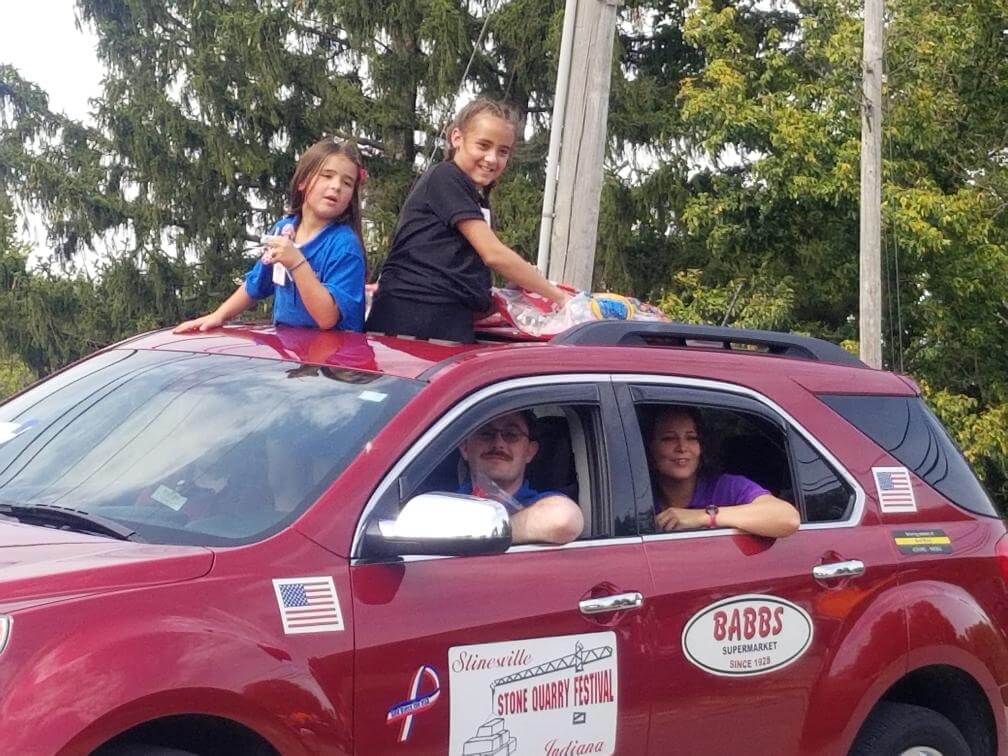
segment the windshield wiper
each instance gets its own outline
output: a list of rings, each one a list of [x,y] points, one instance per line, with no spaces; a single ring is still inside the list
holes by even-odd
[[[111,519],[76,509],[45,504],[29,505],[0,503],[0,515],[12,517],[23,523],[31,524],[59,526],[63,529],[113,537],[120,540],[133,541],[141,541],[134,530]]]

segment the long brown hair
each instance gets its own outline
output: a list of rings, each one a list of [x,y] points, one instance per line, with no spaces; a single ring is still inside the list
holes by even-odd
[[[289,212],[300,218],[304,199],[304,192],[300,187],[309,185],[319,172],[329,157],[333,155],[344,155],[359,169],[351,198],[345,213],[335,220],[348,224],[357,236],[364,250],[360,193],[366,175],[362,157],[356,145],[349,141],[341,141],[333,137],[326,137],[312,145],[301,155],[291,180],[289,190]]]
[[[517,137],[517,132],[519,124],[517,112],[510,106],[502,102],[481,96],[470,102],[461,109],[446,129],[443,136],[445,141],[444,160],[449,161],[454,158],[455,149],[451,142],[451,134],[456,128],[464,133],[469,124],[479,115],[488,114],[503,119],[513,127]]]

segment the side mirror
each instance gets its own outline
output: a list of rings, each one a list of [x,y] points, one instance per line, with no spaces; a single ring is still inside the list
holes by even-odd
[[[497,501],[458,494],[438,492],[420,494],[407,502],[395,520],[383,520],[368,529],[365,539],[365,548],[368,557],[381,556],[433,555],[450,556],[496,554],[505,552],[511,544],[511,528],[507,510]]]

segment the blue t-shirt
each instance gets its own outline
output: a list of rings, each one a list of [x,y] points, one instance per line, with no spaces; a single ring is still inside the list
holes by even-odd
[[[300,250],[322,285],[328,290],[339,309],[340,317],[335,327],[342,330],[364,331],[364,295],[365,265],[363,248],[354,231],[345,223],[331,223],[308,241],[300,245]],[[284,286],[274,286],[272,266],[258,261],[245,278],[245,289],[249,296],[257,300],[274,295],[273,312],[273,324],[318,328],[317,324],[306,308],[294,283],[289,276]],[[270,228],[269,235],[279,235],[285,227],[297,223],[296,216],[285,216]]]
[[[511,496],[517,504],[517,508],[513,507],[510,502],[505,501],[501,502],[509,512],[511,514],[547,496],[555,494],[557,492],[549,491],[540,492],[531,488],[527,480],[525,480],[517,491]],[[471,480],[465,482],[459,486],[457,493],[469,495],[473,494],[473,486]]]

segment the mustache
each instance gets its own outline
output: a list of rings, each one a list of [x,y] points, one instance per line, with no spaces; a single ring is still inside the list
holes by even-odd
[[[513,459],[512,455],[506,453],[501,451],[489,451],[480,455],[481,459],[489,459],[494,458],[501,459],[506,461],[510,461]]]

